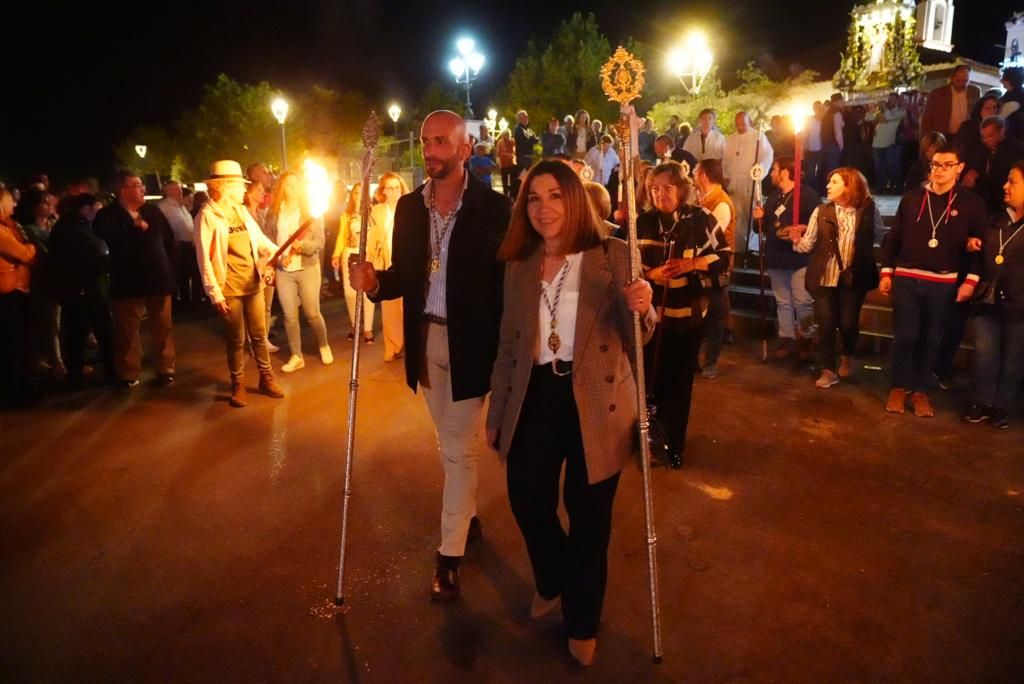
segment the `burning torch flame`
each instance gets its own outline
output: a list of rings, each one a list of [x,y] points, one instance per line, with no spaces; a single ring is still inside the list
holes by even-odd
[[[321,218],[327,209],[332,192],[326,169],[313,161],[306,159],[303,164],[304,176],[310,216],[314,218]]]
[[[807,116],[806,107],[795,103],[790,107],[790,116],[795,134],[800,133],[805,123]]]

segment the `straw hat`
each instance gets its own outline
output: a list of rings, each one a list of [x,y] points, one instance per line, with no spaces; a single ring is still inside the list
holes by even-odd
[[[215,162],[211,165],[210,172],[210,176],[204,181],[208,183],[216,181],[235,180],[242,181],[248,184],[250,181],[243,175],[241,167],[238,162],[231,160],[220,160]]]

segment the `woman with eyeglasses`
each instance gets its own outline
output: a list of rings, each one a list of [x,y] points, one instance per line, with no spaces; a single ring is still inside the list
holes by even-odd
[[[1009,410],[1024,378],[1024,162],[1012,166],[1004,190],[1006,212],[995,219],[984,235],[981,257],[981,281],[974,294],[975,366],[975,383],[973,404],[964,417],[967,422],[978,423],[989,420],[994,428],[1009,428]]]
[[[381,269],[389,268],[392,261],[392,248],[395,210],[400,197],[410,191],[400,174],[388,171],[379,178],[371,214],[371,223],[374,227],[373,233],[376,238],[374,246],[374,254],[370,255],[368,249],[368,259],[380,264]],[[402,357],[404,346],[403,315],[403,298],[381,301],[382,334],[384,339],[384,360],[388,362]]]
[[[819,330],[819,346],[821,374],[814,384],[818,389],[828,389],[854,373],[853,358],[859,333],[860,313],[867,293],[878,286],[878,272],[873,253],[873,247],[884,229],[880,214],[869,192],[866,180],[859,170],[849,167],[839,167],[830,174],[827,185],[828,203],[814,210],[806,226],[791,226],[789,233],[795,252],[810,253],[805,279],[805,288],[814,298],[815,321]],[[836,330],[842,338],[838,369],[836,355]]]
[[[486,422],[488,443],[506,459],[508,492],[512,510],[525,541],[536,584],[530,615],[537,620],[561,605],[570,653],[585,666],[593,661],[606,581],[612,507],[621,469],[634,450],[637,409],[633,366],[633,312],[641,313],[648,338],[655,324],[650,285],[643,279],[631,282],[627,244],[613,238],[602,239],[602,221],[594,211],[582,184],[570,167],[559,161],[541,161],[528,172],[498,257],[506,261],[503,310],[497,359],[492,373],[490,406]],[[558,518],[560,474],[565,463],[563,499],[570,520],[567,532]]]

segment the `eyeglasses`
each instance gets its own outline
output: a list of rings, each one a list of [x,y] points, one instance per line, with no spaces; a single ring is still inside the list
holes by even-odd
[[[960,165],[960,162],[947,162],[943,163],[937,162],[930,162],[929,166],[933,170],[951,170],[955,168]]]

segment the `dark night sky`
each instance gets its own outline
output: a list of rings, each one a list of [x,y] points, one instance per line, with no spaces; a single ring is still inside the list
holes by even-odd
[[[194,4],[137,0],[132,3],[82,3],[54,8],[22,1],[5,22],[4,63],[13,82],[3,117],[4,142],[0,156],[0,179],[19,181],[34,171],[48,169],[58,182],[80,174],[104,177],[112,168],[111,146],[137,124],[169,124],[181,111],[196,106],[204,85],[221,72],[246,82],[265,80],[284,89],[316,83],[338,90],[361,89],[383,106],[391,99],[413,103],[426,83],[450,78],[446,66],[459,32],[471,33],[489,58],[473,96],[478,109],[502,82],[531,36],[546,37],[574,11],[592,11],[612,45],[630,35],[658,49],[666,48],[692,23],[701,23],[722,39],[712,47],[725,75],[752,58],[775,60],[782,67],[797,61],[820,70],[836,68],[854,0],[694,0],[638,0],[579,3],[521,0],[505,2],[332,0],[208,0]],[[1003,24],[1016,3],[1007,0],[961,1],[956,6],[954,41],[960,54],[993,64],[1002,57]],[[667,89],[671,84],[656,63],[648,65],[654,85]]]

